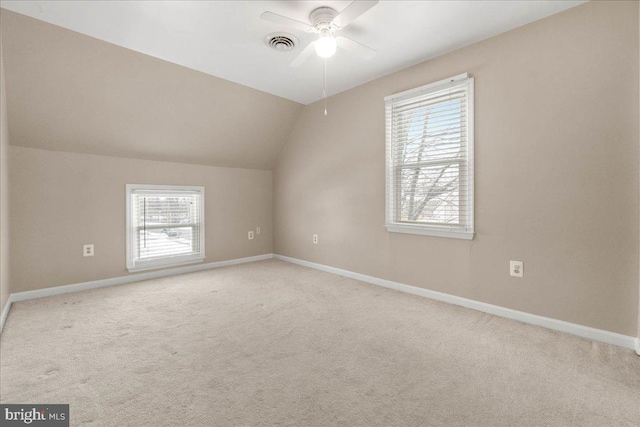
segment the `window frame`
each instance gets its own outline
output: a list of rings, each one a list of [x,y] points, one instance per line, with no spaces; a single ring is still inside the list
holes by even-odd
[[[385,97],[385,129],[386,133],[385,186],[385,226],[388,232],[423,235],[471,240],[475,235],[474,212],[475,208],[474,193],[474,78],[465,73],[453,77]],[[396,189],[396,166],[393,162],[392,154],[393,150],[393,121],[390,117],[390,111],[395,104],[440,91],[444,89],[466,85],[467,118],[466,122],[467,136],[466,180],[467,192],[467,211],[464,226],[438,225],[434,223],[426,223],[422,224],[401,222],[392,217],[394,212],[398,211],[397,205],[399,201]],[[391,208],[395,205],[395,210]],[[457,162],[461,164],[466,162]]]
[[[150,184],[126,184],[126,267],[129,272],[133,272],[171,267],[198,263],[204,261],[205,255],[205,188],[201,186],[152,185]],[[197,254],[169,256],[150,261],[141,262],[135,259],[135,238],[136,234],[135,227],[133,223],[133,207],[132,198],[135,191],[144,191],[146,190],[162,192],[174,192],[178,193],[182,192],[197,193],[200,197],[200,214],[199,235],[200,249]]]

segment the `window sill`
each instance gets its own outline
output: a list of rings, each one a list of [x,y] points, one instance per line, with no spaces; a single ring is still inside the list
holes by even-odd
[[[474,236],[475,232],[459,231],[453,231],[449,229],[441,229],[433,227],[392,224],[388,224],[386,227],[388,232],[410,234],[423,235],[435,237],[452,238],[468,240],[472,240]]]
[[[158,269],[181,266],[191,264],[200,263],[204,261],[205,257],[191,257],[187,258],[177,259],[166,261],[160,261],[138,265],[127,265],[127,270],[132,273],[133,272],[137,272]]]

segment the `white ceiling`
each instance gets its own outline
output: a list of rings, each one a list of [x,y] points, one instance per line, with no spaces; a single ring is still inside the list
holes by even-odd
[[[329,6],[341,12],[351,1],[10,1],[0,0],[1,7],[121,46],[295,101],[308,104],[322,98],[322,61],[315,56],[298,69],[287,66],[305,45],[316,38],[312,35],[259,19],[261,13],[267,10],[306,22],[311,11],[320,6]],[[378,54],[372,60],[364,60],[340,49],[328,62],[328,94],[332,95],[439,55],[493,36],[575,6],[585,1],[382,1],[340,33],[377,50]],[[268,48],[262,40],[266,34],[278,31],[288,31],[300,39],[300,46],[290,52],[280,52]]]

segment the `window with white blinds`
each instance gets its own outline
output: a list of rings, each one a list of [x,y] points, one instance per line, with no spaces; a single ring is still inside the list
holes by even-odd
[[[203,261],[205,256],[204,239],[204,187],[165,186],[155,185],[127,185],[127,270],[133,271],[179,265]]]
[[[455,77],[394,95],[385,98],[386,110],[386,226],[388,231],[468,239],[472,239],[474,234],[473,169],[473,103],[474,81],[466,73]]]

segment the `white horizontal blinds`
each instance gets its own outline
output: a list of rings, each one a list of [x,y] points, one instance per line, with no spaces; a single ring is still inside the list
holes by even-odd
[[[133,190],[132,195],[132,224],[134,236],[133,245],[135,259],[137,264],[177,256],[194,255],[200,253],[201,197],[198,192],[184,191],[176,191],[168,192],[148,190]]]
[[[472,196],[469,136],[470,96],[470,79],[464,78],[402,94],[396,98],[387,98],[386,105],[387,135],[387,186],[388,222],[393,224],[426,225],[462,231],[472,231]]]

